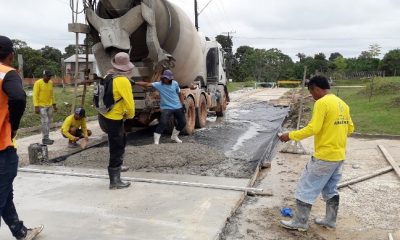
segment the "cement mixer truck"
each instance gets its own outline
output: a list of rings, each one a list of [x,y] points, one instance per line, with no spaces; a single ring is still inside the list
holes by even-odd
[[[227,80],[225,71],[224,52],[220,44],[216,41],[212,41],[198,33],[187,15],[176,5],[166,0],[84,0],[86,17],[90,27],[91,35],[95,42],[92,48],[101,74],[105,74],[111,67],[110,61],[115,54],[120,51],[128,52],[133,63],[136,67],[132,75],[132,79],[150,82],[157,81],[160,75],[164,69],[171,69],[185,96],[185,101],[187,125],[185,130],[187,134],[192,134],[196,128],[203,128],[206,124],[208,111],[215,111],[217,116],[223,116],[229,99],[227,88]],[[146,90],[134,85],[134,98],[136,105],[136,114],[134,122],[147,125],[159,116],[159,94],[151,89]]]

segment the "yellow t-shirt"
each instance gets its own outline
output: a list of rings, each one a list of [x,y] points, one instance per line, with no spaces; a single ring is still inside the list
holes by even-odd
[[[113,79],[113,93],[114,101],[116,102],[112,109],[108,112],[102,115],[106,118],[114,120],[120,120],[124,118],[130,119],[134,118],[135,114],[135,106],[131,83],[130,83],[129,79],[123,76],[118,76]]]
[[[53,91],[53,83],[50,79],[46,84],[43,79],[40,79],[35,82],[33,89],[33,103],[35,107],[39,106],[40,107],[47,107],[52,106],[55,102]]]
[[[289,133],[289,138],[292,140],[298,141],[311,136],[314,136],[314,152],[313,156],[321,160],[330,161],[338,161],[345,160],[345,153],[347,138],[354,130],[354,126],[350,114],[350,109],[344,101],[332,94],[328,94],[315,102],[313,110],[312,118],[306,127],[297,131],[293,131]]]
[[[83,133],[84,137],[88,137],[87,126],[86,122],[86,118],[82,118],[78,120],[74,118],[74,114],[72,114],[65,119],[61,128],[61,133],[65,135],[69,140],[74,140],[75,137],[71,134],[70,135],[69,130],[72,126],[73,127],[77,129],[81,128]]]

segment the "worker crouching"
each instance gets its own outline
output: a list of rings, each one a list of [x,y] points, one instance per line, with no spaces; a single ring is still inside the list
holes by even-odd
[[[71,148],[75,148],[79,146],[77,143],[80,139],[83,139],[83,142],[81,144],[82,148],[86,147],[89,140],[89,138],[88,137],[92,135],[91,131],[87,129],[87,125],[86,121],[85,110],[79,107],[75,110],[74,114],[72,114],[65,119],[63,124],[61,130],[62,135],[66,138],[68,138],[68,147]]]

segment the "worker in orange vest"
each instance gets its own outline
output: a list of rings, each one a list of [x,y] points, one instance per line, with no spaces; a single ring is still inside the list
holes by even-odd
[[[15,146],[15,138],[23,114],[26,106],[26,94],[23,88],[21,78],[11,66],[14,59],[13,43],[8,37],[0,36],[0,216],[9,227],[14,237],[20,240],[33,240],[43,229],[43,225],[32,229],[27,229],[19,218],[13,200],[13,181],[17,174],[18,166],[18,157]]]

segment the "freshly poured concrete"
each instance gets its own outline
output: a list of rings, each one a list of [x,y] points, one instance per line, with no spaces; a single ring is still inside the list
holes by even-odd
[[[20,172],[14,183],[15,191],[15,202],[21,219],[29,226],[44,224],[45,228],[38,240],[93,240],[152,239],[156,240],[165,239],[181,240],[188,239],[216,239],[232,211],[242,196],[241,192],[145,183],[134,183],[129,189],[108,191],[108,181],[103,179],[96,179]],[[162,174],[142,173],[130,173],[123,176],[196,182],[245,187],[249,179],[236,179],[182,175],[182,176]],[[0,230],[0,240],[13,239],[4,221]],[[75,169],[74,172],[87,173],[82,169]],[[56,170],[72,171],[73,169],[56,168]],[[92,170],[91,173],[97,174],[102,172]]]

